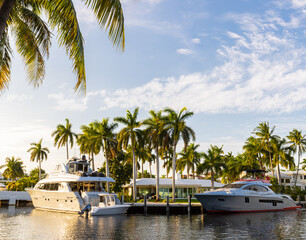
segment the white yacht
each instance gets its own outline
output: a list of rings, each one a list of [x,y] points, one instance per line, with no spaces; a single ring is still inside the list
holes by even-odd
[[[210,213],[229,212],[250,212],[273,211],[291,210],[296,209],[301,207],[296,205],[290,196],[275,193],[268,187],[272,185],[264,180],[241,180],[227,185],[222,188],[203,193],[196,193],[195,196],[201,203],[206,212]]]
[[[105,177],[103,173],[93,172],[90,168],[90,164],[88,161],[76,158],[71,158],[64,164],[57,165],[55,171],[42,180],[37,183],[33,189],[26,189],[31,196],[34,207],[40,209],[68,212],[74,212],[78,213],[84,209],[90,212],[97,207],[101,208],[103,206],[100,204],[101,194],[106,194],[103,188],[102,182],[115,182],[111,177]]]

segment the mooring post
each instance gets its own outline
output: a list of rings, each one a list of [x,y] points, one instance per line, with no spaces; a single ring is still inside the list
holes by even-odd
[[[166,211],[167,215],[169,215],[169,196],[167,196],[167,200]]]
[[[121,204],[124,204],[124,195],[122,195],[121,198]]]
[[[297,195],[297,200],[299,204],[301,203],[300,199],[300,195]]]
[[[191,214],[191,194],[189,194],[188,197],[188,215]]]
[[[144,196],[144,214],[147,214],[147,196]]]

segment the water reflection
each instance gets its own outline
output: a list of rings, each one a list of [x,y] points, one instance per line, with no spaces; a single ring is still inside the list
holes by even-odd
[[[14,209],[0,208],[0,238],[9,239],[150,239],[154,238],[159,239],[244,239],[306,239],[306,225],[305,220],[306,216],[306,212],[300,211],[245,214],[217,215],[185,215],[173,216],[147,215],[149,216],[137,215],[107,216],[103,217],[90,217],[86,218],[75,214],[68,214],[43,211],[30,208],[18,208]]]

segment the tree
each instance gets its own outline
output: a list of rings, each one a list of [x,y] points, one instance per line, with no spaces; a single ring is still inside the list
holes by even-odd
[[[5,178],[15,180],[20,177],[24,176],[24,168],[23,163],[20,158],[15,158],[13,155],[11,158],[7,157],[6,160],[6,164],[1,166],[0,167],[1,168],[7,167],[6,168],[3,173],[3,175]]]
[[[198,165],[198,174],[205,173],[206,175],[210,173],[211,177],[211,188],[214,189],[214,180],[215,175],[221,173],[221,171],[224,166],[224,164],[222,160],[224,151],[223,153],[222,147],[220,148],[216,146],[212,146],[211,144],[210,148],[207,153],[203,153],[204,162]]]
[[[195,145],[194,143],[190,143],[184,152],[184,150],[178,154],[182,157],[177,160],[177,167],[183,172],[187,166],[187,179],[189,179],[189,173],[191,169],[193,174],[193,179],[195,176],[195,170],[196,166],[198,166],[200,162],[201,153],[197,152],[196,149],[201,145]]]
[[[264,156],[265,154],[262,143],[260,139],[253,137],[255,136],[250,136],[246,141],[243,147],[244,153],[247,158],[251,160],[255,159],[259,162],[260,168],[260,169],[264,169]]]
[[[44,56],[48,57],[51,44],[51,33],[48,28],[49,24],[52,30],[56,29],[59,45],[65,48],[67,54],[73,63],[73,70],[77,76],[77,82],[75,86],[75,90],[86,91],[86,80],[84,54],[84,42],[77,18],[77,14],[72,0],[0,0],[0,7],[0,91],[7,87],[10,80],[11,58],[11,49],[8,36],[9,29],[10,29],[16,42],[17,51],[23,59],[28,69],[28,77],[31,83],[37,86],[42,82],[45,72],[45,63]],[[120,0],[102,0],[98,1],[92,0],[82,1],[84,5],[92,10],[96,17],[99,25],[106,30],[108,30],[108,35],[113,44],[119,49],[124,50],[124,18]],[[39,16],[45,16],[48,22],[48,25],[42,20]]]
[[[155,148],[155,152],[156,160],[155,159],[156,165],[156,200],[159,201],[159,174],[160,176],[159,169],[159,147],[162,146],[163,141],[166,135],[165,122],[166,118],[162,115],[162,111],[154,112],[156,111],[151,110],[149,113],[151,117],[143,121],[143,124],[148,127],[146,128],[148,140],[152,145],[153,148]],[[151,174],[151,166],[150,168],[150,176]]]
[[[63,146],[66,146],[67,160],[69,159],[68,144],[69,141],[70,143],[70,147],[72,148],[74,144],[74,139],[77,139],[77,134],[71,131],[72,125],[67,118],[66,120],[65,118],[66,124],[66,125],[59,124],[58,123],[57,128],[51,135],[52,137],[56,137],[54,139],[54,146],[56,146],[59,148]]]
[[[29,174],[29,177],[36,178],[34,179],[39,179],[39,168],[35,168],[31,170]],[[45,174],[45,170],[41,169],[41,173],[42,175]]]
[[[104,151],[105,160],[106,164],[106,176],[109,177],[109,159],[108,157],[110,153],[111,149],[113,149],[117,147],[117,143],[115,139],[115,135],[114,131],[116,127],[117,128],[118,124],[116,123],[109,123],[109,119],[108,118],[106,119],[102,119],[102,122],[96,121],[93,122],[93,128],[94,130],[92,135],[92,139],[94,144],[96,148],[101,149]],[[109,187],[109,182],[107,182],[107,191],[109,192],[110,188]]]
[[[137,119],[139,108],[135,108],[133,115],[128,109],[127,112],[126,118],[122,117],[118,117],[113,120],[124,125],[126,127],[123,127],[120,131],[117,136],[118,142],[118,146],[120,146],[124,149],[127,149],[129,145],[130,145],[132,149],[133,163],[133,200],[136,201],[136,176],[137,178],[136,168],[135,151],[137,142],[141,137],[142,131],[138,128],[142,125],[141,124]]]
[[[42,147],[42,140],[44,139],[42,139],[37,143],[31,143],[32,147],[26,152],[30,152],[31,156],[30,157],[30,161],[35,161],[39,162],[39,180],[41,180],[41,161],[45,160],[43,159],[47,160],[47,154],[49,153],[49,149],[45,147]]]
[[[191,138],[195,141],[195,133],[190,127],[186,126],[186,122],[185,121],[193,115],[193,112],[189,112],[186,108],[181,109],[178,113],[174,111],[174,110],[170,108],[167,108],[163,111],[168,114],[165,123],[169,138],[171,138],[173,142],[172,171],[172,191],[173,195],[172,196],[173,202],[175,202],[175,183],[176,161],[176,148],[179,141],[182,138],[184,142],[185,148],[186,148]]]
[[[304,135],[303,136],[302,131],[298,131],[297,129],[293,129],[289,134],[287,137],[289,141],[290,146],[293,150],[294,153],[298,152],[298,157],[297,172],[295,178],[294,188],[296,186],[298,175],[300,162],[300,158],[302,154],[306,151],[306,135]]]
[[[275,126],[271,128],[270,129],[269,122],[261,122],[258,127],[255,128],[253,133],[256,135],[261,142],[264,149],[268,151],[269,154],[270,166],[272,173],[273,177],[275,176],[274,173],[273,165],[272,161],[271,148],[270,141],[273,139],[279,138],[279,136],[275,135],[273,135],[274,129],[275,131]]]

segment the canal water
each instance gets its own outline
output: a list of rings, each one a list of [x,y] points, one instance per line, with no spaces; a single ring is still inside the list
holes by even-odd
[[[69,214],[50,212],[38,210],[31,208],[19,208],[11,207],[9,208],[0,208],[0,239],[6,239],[10,240],[17,239],[90,239],[178,239],[186,240],[195,239],[306,239],[306,209],[295,211],[242,214],[192,215],[174,215],[170,216],[160,215],[129,215],[97,217],[84,217],[73,214]]]

